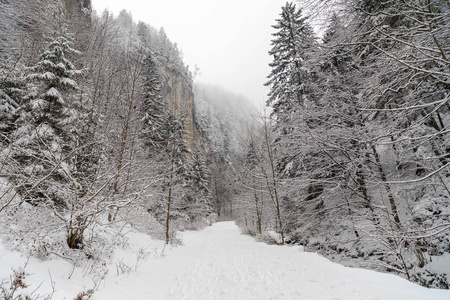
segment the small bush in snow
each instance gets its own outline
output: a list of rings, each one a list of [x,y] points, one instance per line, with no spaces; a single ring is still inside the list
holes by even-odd
[[[255,237],[255,240],[259,242],[262,242],[273,245],[275,244],[277,245],[281,245],[282,243],[281,235],[273,231],[265,231],[261,234],[257,234]]]
[[[8,281],[3,280],[0,284],[0,299],[7,300],[35,300],[39,299],[44,300],[48,300],[52,299],[52,295],[34,295],[37,289],[30,293],[24,291],[30,286],[24,282],[28,274],[26,273],[24,269],[19,269],[17,270],[13,269],[13,273],[10,277],[10,280]]]
[[[14,275],[10,276],[10,281],[2,282],[0,286],[0,295],[3,299],[7,300],[20,299],[31,299],[29,296],[17,295],[18,292],[28,287],[25,282],[26,274],[24,270],[13,270],[13,274]]]
[[[86,291],[80,292],[74,300],[87,300],[91,299],[94,293],[94,290],[90,289]]]
[[[200,217],[196,217],[185,224],[185,226],[184,226],[186,230],[201,230],[205,228],[206,226],[210,226],[212,223],[210,219],[208,218]]]

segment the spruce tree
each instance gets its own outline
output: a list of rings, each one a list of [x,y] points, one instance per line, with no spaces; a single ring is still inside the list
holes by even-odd
[[[269,53],[273,58],[273,62],[269,64],[272,70],[269,76],[269,80],[265,85],[270,87],[269,97],[267,101],[267,105],[272,105],[273,112],[279,119],[282,114],[292,110],[293,106],[298,104],[303,105],[308,92],[307,81],[306,79],[309,75],[309,67],[307,62],[311,57],[311,52],[317,45],[315,38],[313,29],[307,21],[308,17],[302,17],[302,10],[296,8],[296,5],[291,2],[286,4],[282,9],[281,18],[277,20],[277,24],[272,27],[278,31],[272,35],[276,38],[271,42],[272,48]]]
[[[56,202],[62,204],[61,191],[56,184],[67,181],[70,176],[71,162],[68,156],[72,150],[71,143],[71,130],[70,125],[75,116],[70,108],[70,93],[76,91],[78,87],[74,79],[83,72],[75,68],[66,55],[78,52],[71,47],[71,39],[66,35],[61,35],[49,43],[48,48],[41,56],[39,61],[28,70],[32,73],[25,78],[35,84],[35,88],[19,109],[19,117],[16,122],[17,129],[14,134],[19,147],[13,156],[25,169],[24,175],[35,179],[42,178],[53,179],[55,184],[51,185],[47,182],[35,187],[35,182],[30,182],[22,188],[22,193],[32,199],[37,200],[51,199]]]
[[[176,149],[176,155],[175,163],[177,167],[177,172],[181,177],[183,181],[187,178],[190,168],[190,154],[191,152],[187,144],[187,139],[186,141],[187,133],[185,127],[185,118],[175,119],[175,128],[174,126],[175,131],[173,132],[175,145]]]
[[[209,189],[209,171],[203,156],[197,148],[193,153],[190,161],[187,166],[188,166],[186,177],[186,181],[184,184],[182,201],[178,208],[181,217],[184,213],[189,219],[190,221],[194,221],[200,217],[205,217],[212,211],[211,197],[211,193]]]
[[[170,169],[168,181],[167,183],[168,191],[165,222],[166,232],[166,244],[168,244],[170,240],[170,220],[174,218],[184,217],[184,213],[180,211],[186,209],[181,204],[182,195],[180,190],[183,190],[187,183],[190,168],[189,161],[189,155],[190,151],[187,145],[185,137],[186,133],[184,127],[184,118],[180,116],[171,110],[168,110],[166,114],[166,125],[164,129],[163,135],[167,137],[166,152],[170,161]]]
[[[209,174],[207,166],[203,156],[200,151],[196,149],[192,156],[192,164],[191,169],[192,167],[191,177],[193,181],[198,188],[202,193],[209,193],[208,182]]]
[[[14,97],[10,94],[5,86],[10,86],[11,83],[14,84],[13,82],[1,82],[0,85],[0,142],[9,142],[9,136],[11,132],[15,126],[14,126],[16,111],[19,105],[17,100],[21,100]]]
[[[152,147],[160,148],[167,138],[164,133],[166,124],[165,111],[165,104],[161,94],[162,84],[162,71],[156,57],[153,53],[148,53],[143,62],[144,66],[144,84],[145,94],[142,106],[144,116],[142,117],[143,127],[143,131],[142,135],[144,139],[144,142],[147,146]]]
[[[15,128],[15,122],[18,118],[17,109],[21,106],[24,99],[29,92],[33,85],[27,84],[27,83],[23,75],[25,67],[18,61],[14,62],[8,62],[4,65],[0,66],[1,73],[0,74],[0,140],[7,143],[10,142],[9,136]]]
[[[307,22],[308,17],[302,17],[302,10],[292,3],[287,3],[282,9],[281,17],[273,27],[278,31],[272,35],[276,38],[272,42],[272,48],[269,54],[273,56],[273,61],[270,65],[272,70],[269,76],[269,80],[266,84],[270,89],[267,105],[273,107],[272,115],[276,119],[275,127],[278,146],[282,147],[277,163],[277,168],[283,176],[292,177],[297,176],[300,157],[305,156],[294,143],[289,142],[293,138],[304,138],[299,122],[306,116],[305,111],[309,103],[315,99],[314,83],[315,79],[316,53],[319,49],[312,26]]]

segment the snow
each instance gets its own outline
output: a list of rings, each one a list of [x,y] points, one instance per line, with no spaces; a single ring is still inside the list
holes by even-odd
[[[6,250],[1,242],[0,244],[0,277],[3,282],[8,282],[12,273],[12,268],[17,270],[22,269],[28,274],[24,280],[26,284],[30,285],[30,289],[26,291],[30,294],[35,289],[40,286],[33,296],[51,294],[52,292],[52,282],[55,282],[55,293],[53,299],[72,299],[87,286],[92,286],[91,282],[89,278],[83,277],[80,269],[77,267],[71,279],[69,277],[73,268],[71,263],[60,259],[42,261],[35,258],[29,258],[16,251],[11,252]]]
[[[42,79],[50,81],[55,79],[56,77],[57,76],[53,73],[51,72],[47,72],[42,75]]]
[[[267,231],[268,236],[277,243],[280,244],[282,243],[282,238],[280,234],[274,231]]]
[[[47,107],[47,102],[45,100],[41,99],[36,99],[31,101],[32,106],[32,110],[36,110],[43,109]]]
[[[116,251],[112,262],[108,266],[109,272],[104,268],[89,273],[89,266],[73,268],[71,264],[59,259],[40,261],[30,257],[26,271],[33,274],[27,277],[25,282],[41,286],[38,293],[51,292],[50,273],[56,289],[53,299],[73,299],[76,294],[91,287],[100,282],[99,289],[94,293],[93,300],[132,299],[335,299],[374,299],[386,300],[393,299],[428,300],[450,299],[450,291],[446,290],[427,289],[412,283],[392,274],[384,274],[373,271],[346,267],[332,262],[314,253],[303,252],[300,246],[278,246],[255,242],[252,237],[240,234],[238,227],[232,222],[221,222],[213,225],[202,231],[182,233],[183,246],[167,247],[162,255],[163,242],[153,240],[147,235],[132,230],[127,234],[129,246],[120,248]],[[22,267],[27,258],[16,252],[7,251],[0,243],[0,275],[4,278],[9,278],[11,267]],[[71,279],[67,279],[72,272]]]
[[[439,256],[431,256],[432,261],[426,266],[426,269],[431,270],[437,273],[444,273],[447,275],[447,279],[450,283],[450,253],[444,253],[443,255]]]
[[[62,78],[60,81],[62,85],[75,89],[77,86],[76,82],[73,80],[69,78]]]
[[[60,93],[59,92],[56,88],[52,87],[46,92],[46,96],[56,99],[57,103],[64,105],[64,100],[62,98]]]
[[[65,65],[61,62],[60,62],[56,65],[56,69],[57,68],[63,71],[66,71],[66,69]]]

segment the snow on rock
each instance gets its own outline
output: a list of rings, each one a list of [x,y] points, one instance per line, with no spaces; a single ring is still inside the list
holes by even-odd
[[[267,233],[270,237],[271,238],[278,244],[281,244],[282,242],[282,238],[280,234],[274,231],[267,231]]]

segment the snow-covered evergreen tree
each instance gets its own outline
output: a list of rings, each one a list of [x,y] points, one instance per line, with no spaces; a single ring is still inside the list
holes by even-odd
[[[167,135],[164,134],[166,124],[165,113],[165,104],[162,98],[161,92],[162,84],[162,71],[157,60],[157,59],[153,53],[149,53],[145,58],[143,63],[144,65],[144,84],[145,94],[142,108],[144,115],[142,119],[143,125],[143,131],[142,135],[144,139],[144,143],[152,147],[161,147],[163,142],[167,139]]]
[[[162,136],[166,136],[166,151],[170,154],[174,148],[173,156],[174,160],[176,173],[180,175],[184,178],[188,175],[189,165],[188,167],[189,161],[190,149],[188,148],[186,140],[185,121],[184,117],[174,112],[173,110],[169,109],[165,115],[165,122],[164,127],[162,130]],[[183,181],[186,179],[182,179]]]
[[[49,43],[48,48],[41,56],[40,60],[34,66],[29,68],[31,74],[27,76],[27,80],[35,84],[34,90],[23,103],[19,111],[20,115],[16,122],[17,129],[14,133],[17,145],[21,147],[12,156],[22,165],[27,166],[26,170],[27,176],[38,175],[52,178],[57,182],[67,181],[70,176],[71,152],[74,148],[71,144],[72,134],[70,126],[76,116],[70,108],[71,104],[71,92],[77,90],[76,76],[81,75],[82,71],[77,69],[66,56],[78,52],[71,47],[71,39],[66,35],[61,35]],[[51,199],[59,204],[63,204],[63,196],[59,194],[60,190],[55,186],[51,186],[47,183],[39,187],[35,186],[36,182],[30,182],[22,188],[22,193],[28,197],[43,200]]]
[[[8,142],[9,136],[15,127],[14,123],[17,118],[17,110],[21,104],[27,92],[27,87],[22,77],[16,72],[11,72],[12,74],[8,74],[5,76],[0,76],[0,141]]]
[[[204,158],[200,151],[197,148],[192,155],[191,172],[190,176],[192,181],[202,194],[206,194],[210,193],[208,185],[209,174],[207,166]]]
[[[283,205],[287,234],[303,243],[314,243],[329,253],[337,254],[335,249],[349,253],[357,249],[371,249],[371,253],[356,251],[361,256],[372,260],[377,267],[400,271],[409,279],[422,281],[427,262],[427,254],[438,249],[443,254],[442,241],[448,241],[448,235],[432,232],[430,225],[446,226],[449,219],[436,209],[448,197],[448,184],[442,175],[446,174],[448,150],[446,135],[448,107],[448,58],[446,54],[448,47],[444,34],[447,30],[442,7],[449,5],[413,1],[405,2],[360,0],[349,3],[348,10],[335,10],[323,39],[313,77],[308,79],[309,91],[307,105],[300,105],[283,120],[277,112],[277,130],[284,129],[277,139],[278,172],[289,179],[282,185],[286,192]],[[423,223],[425,211],[436,212],[436,217],[429,223]],[[444,286],[440,275],[432,276],[437,280],[431,284]],[[418,238],[418,231],[429,238]]]
[[[211,192],[209,186],[209,171],[206,162],[202,153],[197,149],[192,153],[192,160],[190,164],[189,176],[190,188],[190,192],[188,192],[188,197],[187,201],[189,202],[189,214],[192,220],[196,217],[203,217],[210,213],[212,209],[211,198]]]
[[[310,76],[311,68],[308,61],[311,59],[311,52],[314,51],[317,45],[314,32],[310,24],[307,22],[308,18],[302,16],[302,10],[296,8],[296,5],[291,2],[286,4],[282,9],[281,17],[273,27],[278,31],[272,35],[276,38],[271,42],[272,48],[269,53],[273,58],[273,62],[269,64],[272,70],[268,77],[269,81],[265,85],[270,87],[269,97],[267,101],[267,105],[271,105],[273,109],[273,113],[279,118],[288,111],[292,110],[294,105],[303,105],[307,98],[308,90],[308,82],[306,78]]]

